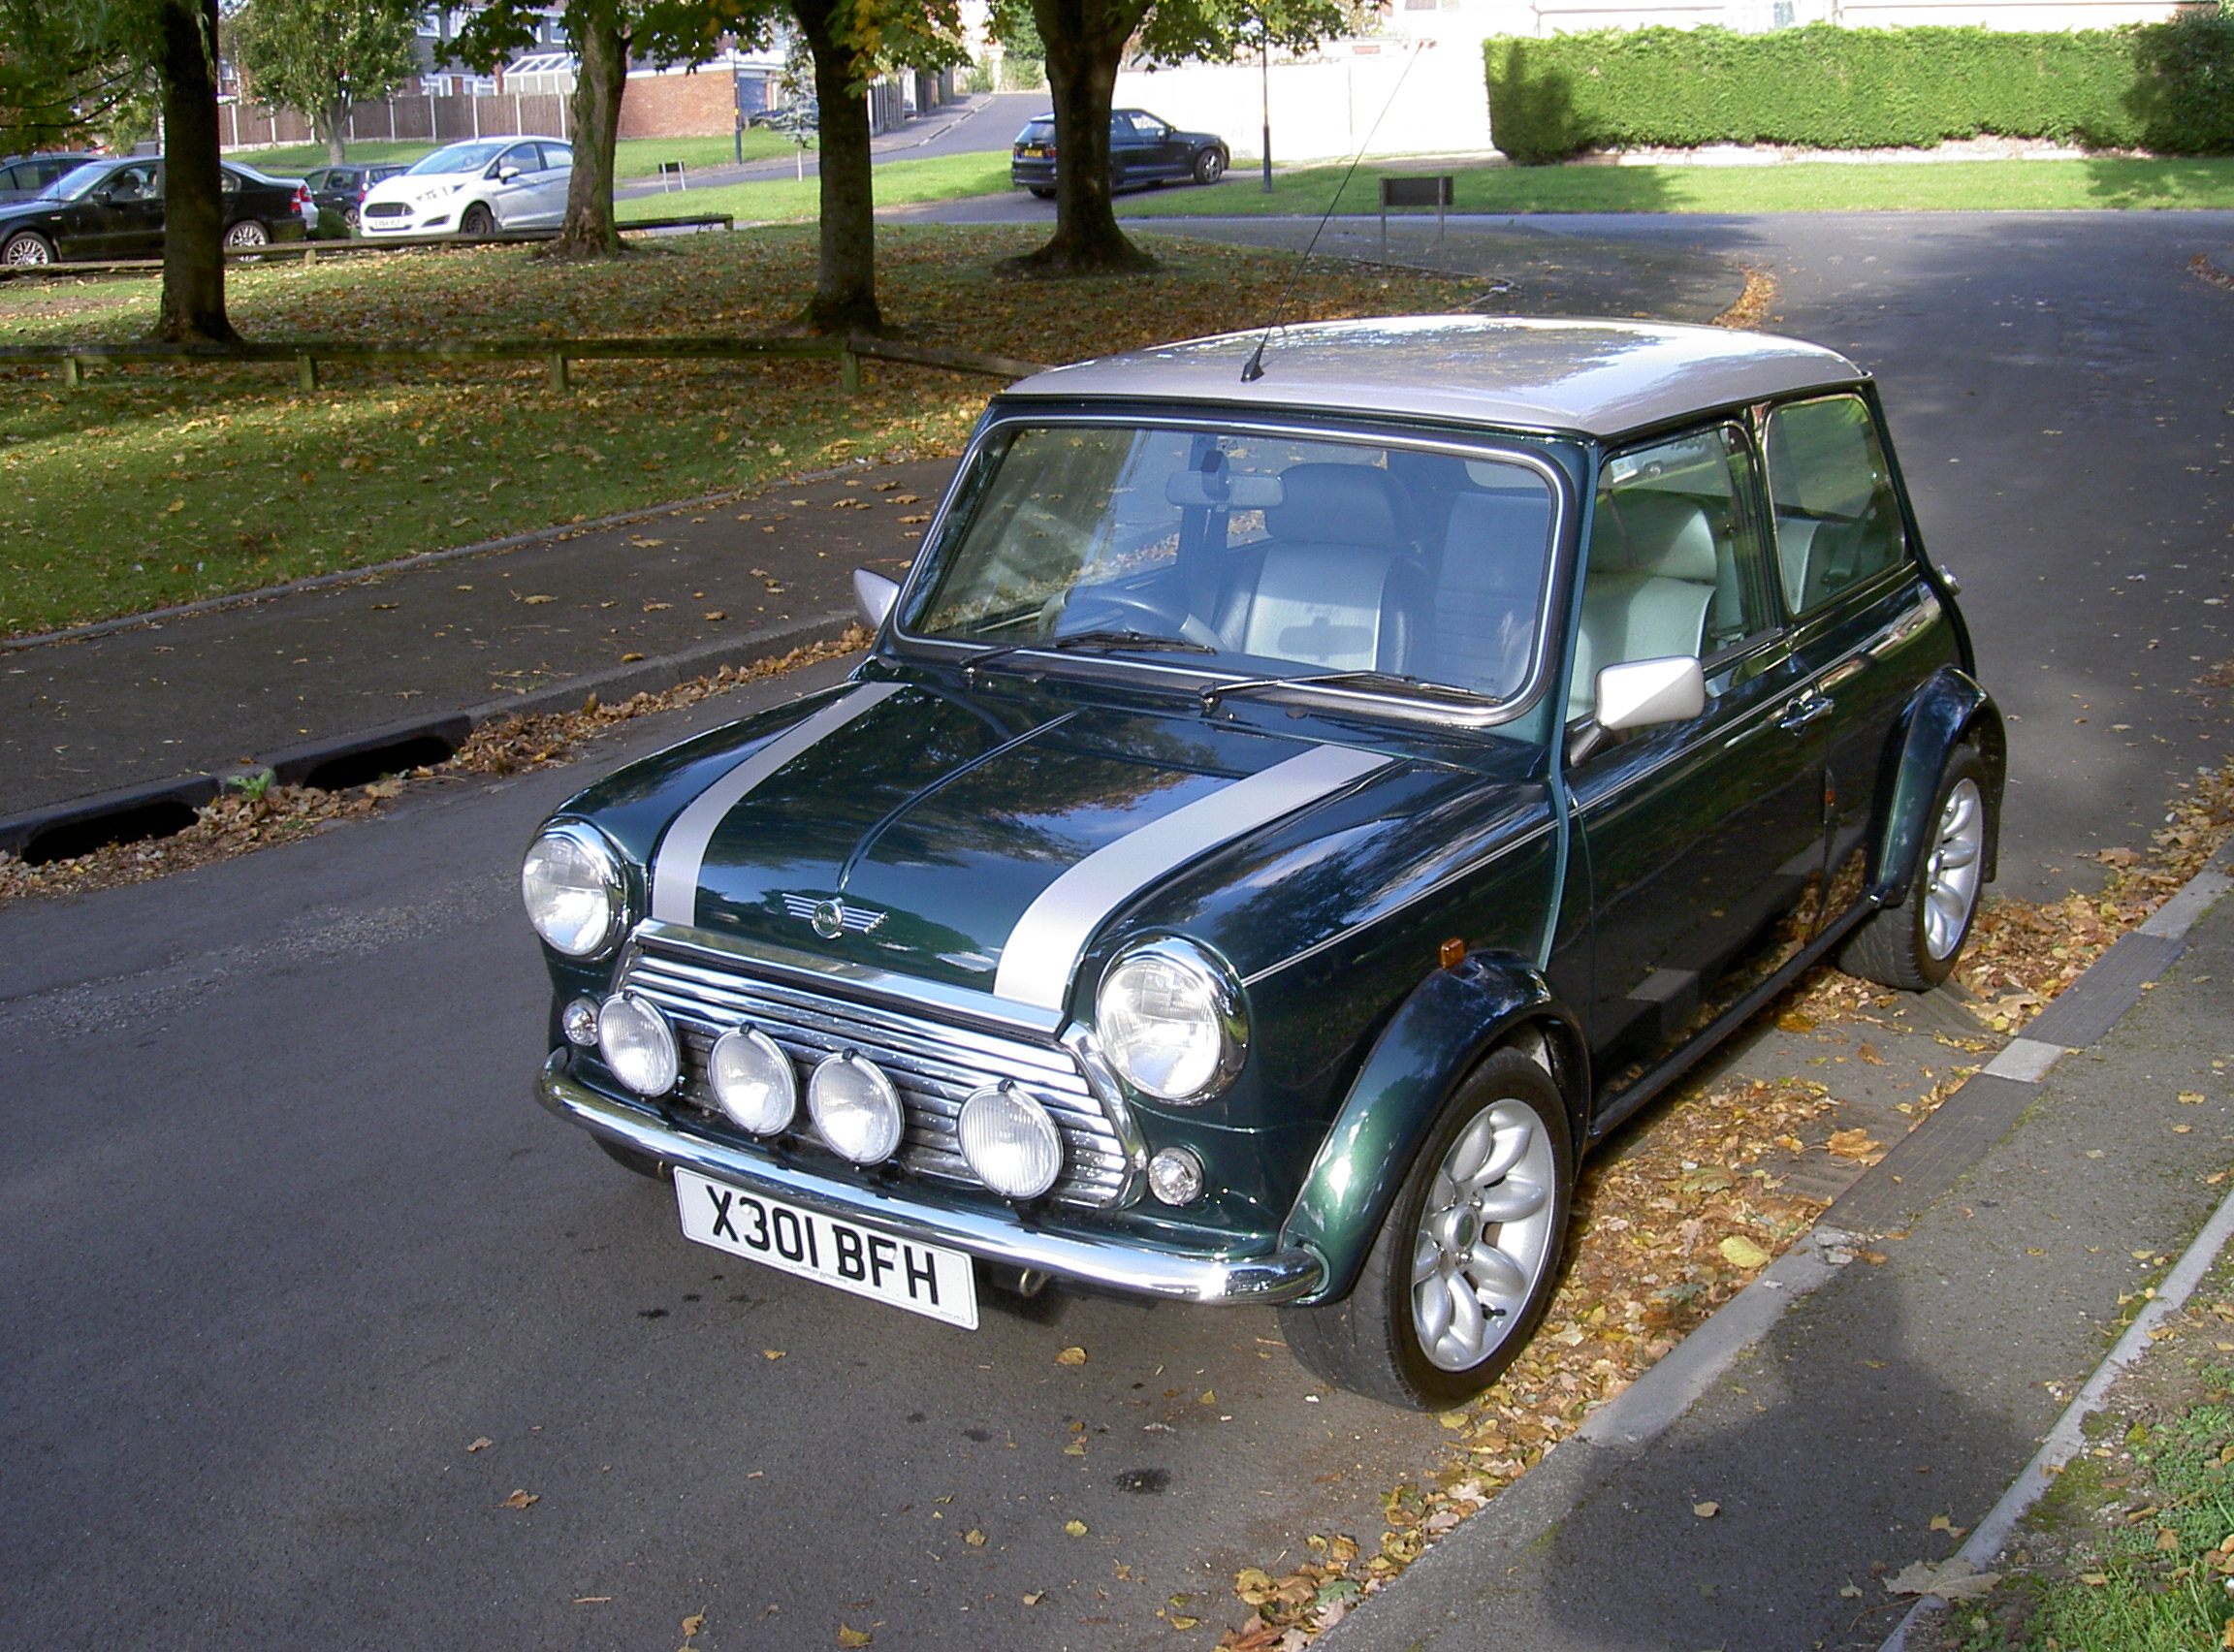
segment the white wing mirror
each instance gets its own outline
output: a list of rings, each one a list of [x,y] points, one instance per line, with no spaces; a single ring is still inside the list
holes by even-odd
[[[852,585],[857,605],[869,626],[874,629],[880,626],[893,606],[900,588],[896,582],[866,569],[856,569],[852,572]]]
[[[1699,659],[1686,655],[1625,662],[1602,668],[1596,679],[1596,720],[1605,730],[1615,731],[1683,720],[1699,715],[1705,707],[1705,677]]]

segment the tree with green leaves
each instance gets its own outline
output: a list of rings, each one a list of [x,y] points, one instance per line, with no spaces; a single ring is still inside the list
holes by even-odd
[[[1066,275],[1144,270],[1156,262],[1125,236],[1115,220],[1109,181],[1109,127],[1115,79],[1129,50],[1152,62],[1230,61],[1265,48],[1301,49],[1338,34],[1354,21],[1342,0],[993,0],[996,34],[1021,33],[1022,14],[1027,14],[1045,47],[1047,75],[1057,127],[1057,226],[1051,240],[1011,265],[1024,274]]]
[[[115,109],[152,79],[158,91],[164,141],[166,225],[162,293],[152,336],[165,341],[235,341],[225,307],[217,99],[218,0],[77,0],[62,6],[48,0],[0,0],[0,37],[7,41],[0,77],[0,114],[10,119],[9,141],[56,142],[101,128]]]
[[[963,60],[959,15],[951,0],[793,0],[789,8],[810,53],[819,111],[819,249],[816,289],[800,320],[809,331],[824,334],[883,332],[883,319],[876,295],[873,167],[866,92],[875,74],[896,67],[936,69]]]
[[[332,163],[343,163],[349,112],[357,102],[384,99],[418,69],[413,49],[417,22],[426,8],[422,0],[248,0],[227,24],[227,44],[250,95],[260,102],[293,109],[309,119]]]

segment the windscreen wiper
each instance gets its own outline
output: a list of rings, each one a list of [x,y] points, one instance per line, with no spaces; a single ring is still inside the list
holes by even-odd
[[[1119,651],[1165,651],[1215,654],[1216,648],[1183,639],[1124,630],[1099,629],[1076,632],[1043,640],[996,646],[976,653],[964,663],[966,673],[973,674],[986,665],[1022,651],[1080,651],[1106,652]]]
[[[1323,686],[1391,689],[1438,698],[1450,698],[1479,705],[1489,698],[1472,691],[1425,682],[1409,675],[1373,670],[1353,670],[1297,676],[1268,676],[1207,685],[1198,691],[1203,713],[1210,713],[1226,696],[1266,688]]]

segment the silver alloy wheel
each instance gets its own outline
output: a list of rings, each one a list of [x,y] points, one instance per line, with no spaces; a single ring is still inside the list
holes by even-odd
[[[269,244],[271,238],[262,224],[254,220],[244,220],[231,227],[224,238],[224,244],[231,248],[260,247]]]
[[[47,242],[37,235],[25,233],[8,240],[4,249],[4,262],[10,267],[32,267],[45,266],[51,262],[51,255]]]
[[[1539,1284],[1553,1246],[1555,1155],[1543,1120],[1524,1102],[1506,1098],[1478,1113],[1450,1148],[1429,1188],[1414,1245],[1412,1294],[1414,1329],[1428,1360],[1442,1370],[1460,1371],[1478,1365],[1502,1344]]]
[[[1983,863],[1985,814],[1980,787],[1966,776],[1949,790],[1938,820],[1924,877],[1924,939],[1929,955],[1936,961],[1952,955],[1964,934],[1977,895]]]

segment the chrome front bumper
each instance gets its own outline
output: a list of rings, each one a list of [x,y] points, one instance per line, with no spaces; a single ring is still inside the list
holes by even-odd
[[[609,1140],[719,1181],[843,1219],[858,1221],[900,1237],[957,1249],[988,1262],[1036,1270],[1134,1294],[1209,1304],[1273,1305],[1305,1296],[1321,1286],[1325,1266],[1314,1252],[1300,1248],[1219,1258],[1101,1239],[1025,1228],[1006,1217],[973,1211],[928,1207],[793,1167],[779,1166],[670,1129],[654,1117],[581,1084],[562,1070],[566,1052],[554,1052],[537,1083],[538,1100],[561,1117]]]

